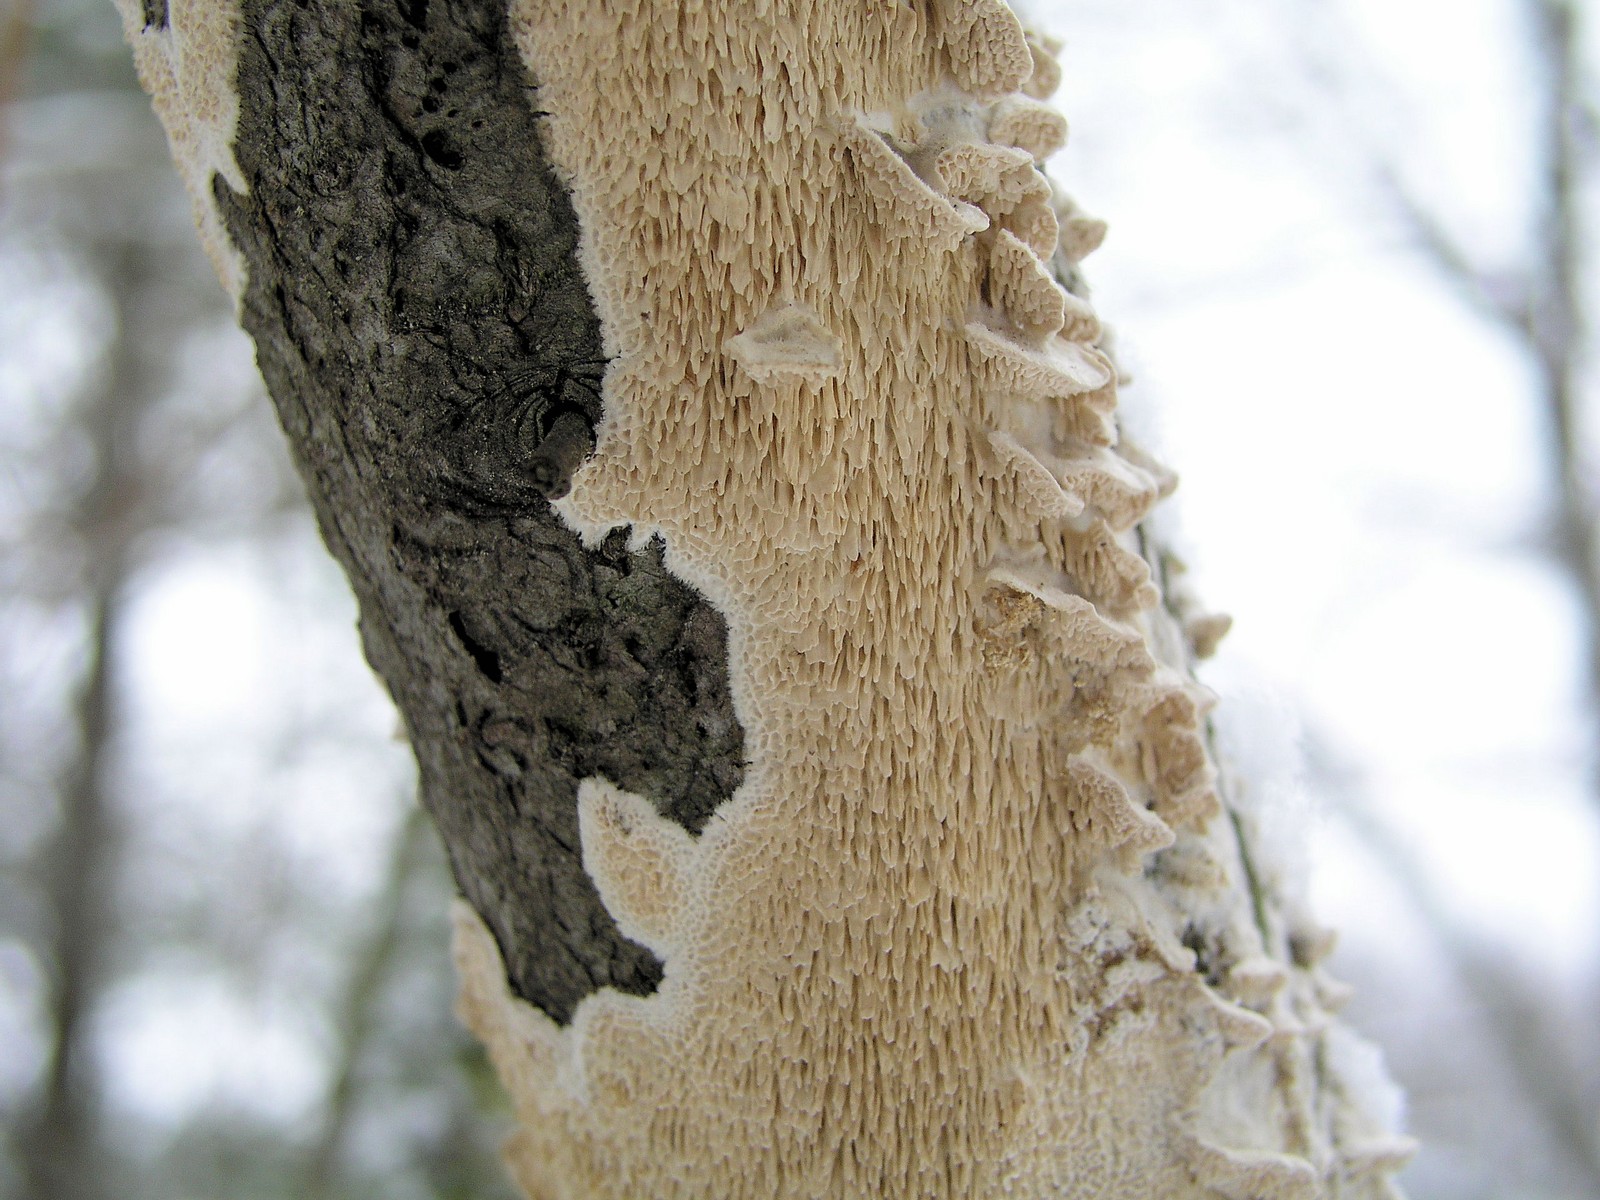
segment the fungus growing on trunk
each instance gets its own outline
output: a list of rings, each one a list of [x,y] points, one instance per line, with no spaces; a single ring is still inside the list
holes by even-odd
[[[570,1198],[975,1197],[1379,1197],[1400,1149],[1339,1073],[1327,1009],[1334,989],[1302,947],[1316,940],[1251,850],[1251,825],[1219,773],[1192,664],[1222,628],[1161,593],[1144,519],[1173,478],[1118,435],[1117,375],[1077,272],[1105,229],[1053,192],[1037,160],[1061,146],[1066,125],[1042,103],[1060,75],[1048,39],[1027,33],[1001,0],[652,2],[437,0],[401,21],[372,5],[172,2],[167,29],[146,29],[125,0],[140,59],[211,230],[231,232],[218,266],[240,299],[329,534],[361,595],[369,653],[404,710],[464,896],[456,917],[463,1014],[489,1047],[519,1115],[510,1160],[529,1196]],[[331,196],[363,195],[348,253],[311,285],[295,274],[317,262],[285,214],[342,212],[284,181],[310,161],[347,173]],[[578,400],[513,420],[481,398],[528,364],[605,363],[597,413]],[[299,72],[331,71],[355,62],[342,86],[285,104]],[[328,157],[358,127],[381,164]],[[352,467],[315,431],[331,403]],[[418,430],[468,429],[441,449]],[[238,52],[239,96],[221,59]]]

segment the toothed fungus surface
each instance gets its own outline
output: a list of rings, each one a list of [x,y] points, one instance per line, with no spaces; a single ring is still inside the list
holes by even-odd
[[[1191,674],[1227,627],[1165,587],[1143,521],[1173,476],[1118,435],[1117,374],[1077,270],[1106,229],[1053,190],[1038,161],[1062,146],[1067,126],[1044,102],[1060,78],[1053,40],[1026,31],[1001,0],[613,0],[510,0],[510,32],[536,90],[545,147],[578,215],[579,253],[609,358],[593,451],[553,510],[591,551],[625,531],[632,547],[661,546],[665,569],[694,588],[727,624],[727,682],[744,736],[742,784],[695,829],[602,771],[577,786],[575,823],[584,876],[621,935],[660,960],[655,989],[600,987],[560,1013],[519,996],[480,906],[457,907],[463,1014],[488,1046],[518,1111],[510,1161],[527,1195],[545,1200],[771,1200],[776,1197],[1344,1200],[1387,1196],[1404,1148],[1364,1106],[1372,1067],[1330,1018],[1339,991],[1318,965],[1323,940],[1277,894],[1210,748],[1208,695]],[[173,32],[134,34],[185,171],[218,170],[242,192],[228,149],[227,5],[173,0]]]
[[[1115,443],[1115,372],[1089,309],[1057,284],[1052,259],[1075,261],[1098,245],[1104,227],[1055,199],[1038,163],[1065,141],[1065,122],[1041,102],[1059,75],[1049,48],[999,3],[740,5],[739,20],[711,5],[626,4],[608,26],[582,5],[525,0],[512,6],[513,31],[541,91],[549,145],[585,229],[582,256],[608,335],[607,424],[562,513],[591,539],[622,523],[662,533],[674,566],[726,614],[734,694],[752,751],[744,788],[695,842],[601,779],[582,794],[585,861],[619,924],[663,957],[664,981],[651,997],[596,994],[564,1031],[518,1009],[473,918],[461,917],[466,1011],[508,1075],[530,1074],[513,1160],[530,1194],[575,1197],[1366,1196],[1386,1188],[1333,1121],[1316,975],[1287,963],[1283,929],[1260,928],[1235,829],[1222,810],[1189,648],[1164,657],[1152,627],[1171,624],[1134,531],[1171,478]]]

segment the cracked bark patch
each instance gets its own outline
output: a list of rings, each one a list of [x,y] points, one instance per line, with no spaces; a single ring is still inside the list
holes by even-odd
[[[498,939],[514,990],[560,1022],[600,986],[646,994],[660,981],[661,963],[620,934],[580,864],[576,784],[592,773],[651,798],[662,813],[695,833],[743,779],[743,737],[728,690],[725,623],[706,601],[665,569],[660,541],[632,550],[626,529],[587,549],[547,505],[592,446],[604,366],[598,321],[576,262],[577,221],[539,146],[537,92],[508,43],[502,6],[470,0],[411,0],[394,6],[336,0],[244,0],[240,20],[237,159],[250,189],[241,197],[217,177],[212,186],[230,233],[250,266],[242,314],[330,547],[352,578],[367,656],[400,704],[420,765],[423,797],[447,844],[459,887]]]

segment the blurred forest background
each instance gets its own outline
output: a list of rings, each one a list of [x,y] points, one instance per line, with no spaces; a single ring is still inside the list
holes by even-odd
[[[1348,1018],[1381,1045],[1409,1096],[1409,1126],[1424,1147],[1405,1179],[1416,1200],[1592,1200],[1600,1191],[1600,554],[1589,299],[1600,219],[1600,33],[1580,2],[1544,0],[1035,0],[1035,20],[1065,36],[1063,104],[1075,134],[1053,173],[1113,230],[1088,272],[1136,383],[1126,394],[1135,429],[1186,476],[1177,499],[1197,591],[1238,623],[1204,678],[1223,695],[1224,732],[1285,860],[1343,941],[1333,966],[1356,987]],[[496,1087],[452,1016],[445,913],[451,888],[383,694],[359,659],[350,596],[317,539],[242,337],[207,265],[108,0],[0,0],[0,1044],[0,1194],[31,1200],[259,1198],[503,1199]]]

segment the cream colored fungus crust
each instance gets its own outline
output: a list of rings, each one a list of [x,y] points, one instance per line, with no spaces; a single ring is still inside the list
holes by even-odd
[[[584,863],[621,928],[666,962],[657,995],[594,994],[565,1029],[509,995],[492,940],[466,909],[457,926],[465,1015],[490,1047],[520,1114],[510,1158],[529,1196],[547,1198],[1292,1197],[1381,1195],[1404,1148],[1366,1115],[1329,1049],[1330,984],[1242,856],[1236,821],[1223,810],[1177,603],[1162,604],[1135,529],[1172,478],[1117,437],[1116,376],[1091,309],[1055,282],[1105,231],[1054,194],[1035,160],[1062,144],[1065,123],[1041,103],[1060,75],[1049,46],[996,0],[970,2],[516,0],[510,18],[585,232],[582,255],[612,355],[598,449],[559,511],[589,538],[621,525],[665,536],[670,564],[725,612],[733,687],[751,761],[746,783],[696,840],[602,778],[580,793]],[[1197,641],[1221,636],[1216,620],[1190,619]]]
[[[202,243],[222,284],[237,305],[243,293],[246,273],[244,259],[229,239],[212,196],[211,177],[220,174],[237,194],[248,190],[232,151],[238,112],[238,98],[234,83],[238,8],[234,0],[168,0],[166,26],[147,24],[145,6],[138,0],[115,0],[141,81],[165,129],[173,158],[190,196]]]

